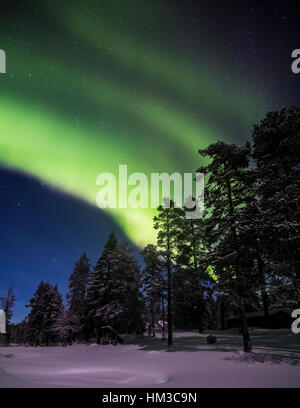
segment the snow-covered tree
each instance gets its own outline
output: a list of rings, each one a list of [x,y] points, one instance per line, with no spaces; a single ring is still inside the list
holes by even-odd
[[[101,326],[108,324],[105,318],[106,315],[104,307],[108,305],[110,301],[109,296],[108,283],[110,282],[112,274],[117,270],[118,258],[117,260],[118,244],[117,239],[113,233],[111,233],[104,247],[104,249],[93,271],[92,271],[87,293],[86,318],[85,326],[91,335],[95,331],[99,334],[99,330]],[[100,342],[99,335],[97,335],[97,341]]]
[[[159,253],[155,245],[149,244],[143,249],[142,253],[144,260],[145,266],[142,272],[142,279],[146,305],[146,311],[147,327],[148,333],[154,337],[155,335],[155,326],[159,318],[161,306],[161,302],[164,294],[163,293],[165,289],[165,281],[162,274],[162,264]]]
[[[261,234],[259,245],[264,251],[267,262],[267,268],[272,277],[271,297],[273,302],[280,306],[286,306],[291,309],[300,304],[300,186],[300,107],[295,106],[276,112],[270,112],[253,131],[254,152],[253,154],[256,165],[257,189],[258,201],[260,210],[259,227]]]
[[[49,283],[41,281],[36,290],[27,307],[32,309],[27,317],[28,331],[28,339],[29,343],[36,346],[41,345],[50,345],[57,342],[58,338],[57,332],[55,326],[63,308],[62,297],[58,290],[57,285],[53,286]]]
[[[111,233],[105,245],[103,252],[98,261],[91,275],[91,279],[89,284],[87,300],[87,322],[92,332],[95,331],[97,336],[97,342],[100,343],[100,330],[101,326],[109,325],[119,332],[133,332],[142,330],[142,322],[141,318],[142,310],[142,303],[141,294],[139,289],[141,285],[139,269],[136,259],[131,253],[130,249],[125,245],[119,245],[115,235]]]
[[[70,309],[63,307],[60,312],[53,326],[53,333],[55,333],[58,341],[65,345],[67,344],[72,345],[72,343],[79,331],[80,325],[80,316],[72,313]]]
[[[69,279],[69,292],[67,296],[69,307],[68,313],[65,313],[64,317],[68,316],[72,327],[73,339],[80,334],[82,330],[82,326],[84,327],[86,308],[86,304],[87,288],[89,280],[90,272],[90,264],[85,252],[75,264],[74,270]]]
[[[116,327],[122,333],[142,333],[144,330],[144,323],[143,319],[144,311],[144,307],[143,298],[141,290],[142,284],[140,269],[135,256],[134,256],[132,248],[125,244],[121,244],[119,247],[119,263],[118,268],[119,276],[117,280],[115,280],[115,291],[113,292],[120,303],[123,307],[123,313]]]

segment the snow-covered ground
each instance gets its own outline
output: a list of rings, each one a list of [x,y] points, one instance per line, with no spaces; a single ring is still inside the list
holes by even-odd
[[[74,345],[70,347],[0,347],[0,387],[300,387],[300,335],[294,335],[288,330],[269,331],[256,329],[252,330],[253,352],[247,355],[241,352],[241,336],[233,331],[215,331],[219,341],[213,345],[206,345],[206,335],[200,335],[194,332],[175,332],[174,337],[174,345],[171,351],[166,351],[165,345],[160,338],[128,339],[127,344],[115,346],[109,345]]]

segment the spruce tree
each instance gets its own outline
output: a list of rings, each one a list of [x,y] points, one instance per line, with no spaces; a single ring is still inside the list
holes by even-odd
[[[41,281],[37,288],[37,289],[27,306],[32,309],[27,317],[28,327],[28,339],[30,344],[35,346],[44,345],[50,345],[57,342],[58,336],[55,327],[58,318],[63,308],[62,297],[58,291],[57,285],[53,286],[49,283]]]
[[[73,338],[81,332],[84,325],[85,320],[86,304],[87,288],[89,280],[90,272],[90,264],[85,252],[75,264],[74,270],[69,279],[69,292],[67,295],[69,306],[69,310],[67,314],[69,316],[70,324],[72,328]]]
[[[140,291],[141,283],[139,267],[136,260],[128,246],[119,244],[114,234],[110,234],[103,251],[91,275],[91,279],[89,285],[87,299],[87,314],[92,330],[96,332],[97,340],[100,344],[101,326],[110,325],[116,330],[123,333],[141,332],[143,328],[142,316],[143,310],[142,296]]]
[[[115,284],[115,297],[122,306],[123,312],[119,320],[118,327],[121,332],[141,334],[144,330],[144,322],[142,317],[144,313],[144,309],[143,298],[141,290],[142,284],[140,269],[131,247],[124,243],[120,245],[119,250],[119,266],[118,264],[119,279]]]
[[[65,345],[67,344],[72,345],[72,343],[78,333],[80,325],[79,316],[71,313],[70,309],[63,307],[58,315],[53,327],[53,332],[57,334],[57,339]]]
[[[148,333],[154,337],[155,337],[155,326],[158,320],[160,314],[161,304],[165,287],[165,282],[162,275],[162,265],[159,253],[155,245],[149,244],[143,249],[142,254],[144,259],[145,267],[142,272],[142,278],[145,296],[146,306]]]
[[[88,286],[86,320],[85,324],[91,335],[95,330],[97,338],[97,343],[100,343],[100,327],[109,324],[109,311],[107,306],[110,302],[110,285],[112,277],[117,270],[118,264],[118,243],[115,235],[111,233],[105,245],[102,253],[91,275],[91,278]]]

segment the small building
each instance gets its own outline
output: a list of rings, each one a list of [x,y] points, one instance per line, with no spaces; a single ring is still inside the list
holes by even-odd
[[[6,316],[4,310],[0,309],[0,334],[6,334]]]
[[[155,329],[159,330],[164,328],[167,329],[168,327],[168,323],[167,321],[159,320],[158,320],[155,325]]]
[[[290,328],[292,324],[292,319],[291,314],[283,310],[269,310],[269,318],[267,322],[263,311],[259,311],[251,312],[246,314],[248,325],[250,327],[266,328],[275,329]],[[226,321],[226,326],[228,329],[233,328],[240,328],[240,320],[238,316],[232,316],[224,320]]]

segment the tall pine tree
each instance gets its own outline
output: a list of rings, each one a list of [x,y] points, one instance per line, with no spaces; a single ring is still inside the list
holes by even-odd
[[[176,271],[176,279],[174,279],[174,294],[177,305],[176,309],[176,319],[180,321],[184,328],[197,328],[200,334],[203,331],[207,314],[205,303],[205,297],[206,285],[209,279],[206,270],[205,266],[201,264],[201,255],[204,250],[203,239],[204,232],[202,219],[188,219],[182,214],[180,221],[180,231],[177,237],[178,241],[177,246],[176,262],[177,266]],[[180,308],[184,312],[185,316],[180,318]],[[185,293],[189,293],[189,298],[186,297]]]
[[[241,242],[239,232],[244,209],[251,198],[252,180],[249,176],[248,169],[250,150],[249,143],[243,149],[235,145],[228,145],[223,142],[218,142],[205,149],[199,151],[200,156],[211,159],[209,165],[201,167],[198,171],[207,175],[205,202],[209,212],[206,221],[206,233],[209,239],[209,251],[207,261],[218,266],[224,276],[222,281],[231,297],[231,302],[235,303],[240,317],[244,348],[245,353],[252,350],[246,315],[246,306],[253,293],[252,264],[253,259],[244,242]]]
[[[184,209],[176,208],[173,201],[165,200],[165,206],[158,206],[158,215],[154,217],[154,228],[158,231],[157,236],[157,246],[163,258],[163,264],[167,274],[167,298],[168,310],[167,314],[168,318],[168,346],[171,346],[173,342],[173,323],[172,300],[172,274],[176,259],[176,252],[178,240],[178,235],[180,232],[180,220],[184,215]]]

